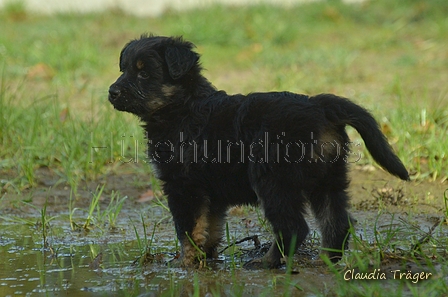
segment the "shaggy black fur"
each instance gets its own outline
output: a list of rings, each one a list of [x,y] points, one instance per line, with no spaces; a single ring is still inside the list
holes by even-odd
[[[194,46],[180,38],[143,36],[126,44],[120,55],[120,70],[122,74],[109,89],[109,100],[117,110],[133,113],[142,120],[148,137],[149,155],[156,175],[162,182],[174,220],[177,234],[182,249],[180,257],[175,264],[182,266],[192,266],[198,263],[199,253],[191,241],[210,257],[216,257],[227,209],[231,206],[241,204],[260,204],[276,235],[276,240],[263,258],[250,261],[246,267],[276,267],[280,265],[282,257],[286,256],[305,239],[310,230],[303,216],[308,204],[318,221],[322,237],[322,244],[333,261],[339,259],[346,245],[350,224],[350,216],[347,211],[348,196],[346,190],[348,185],[347,168],[350,141],[345,131],[345,125],[353,126],[360,134],[373,158],[386,170],[404,180],[409,180],[408,173],[380,131],[375,120],[366,110],[346,99],[334,95],[324,94],[310,97],[286,92],[254,93],[247,95],[231,95],[215,89],[201,74],[199,55],[192,50]]]

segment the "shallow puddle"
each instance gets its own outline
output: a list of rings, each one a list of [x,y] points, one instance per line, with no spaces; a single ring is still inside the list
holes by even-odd
[[[322,284],[330,285],[332,276],[322,267],[301,270],[298,274],[289,276],[285,274],[285,269],[273,271],[248,271],[241,268],[242,260],[222,254],[220,259],[207,263],[208,267],[198,270],[172,269],[165,262],[174,256],[172,252],[176,250],[175,241],[172,237],[173,233],[156,235],[153,239],[154,253],[162,256],[158,260],[141,266],[138,260],[141,253],[141,247],[136,239],[127,239],[126,231],[112,233],[99,237],[70,230],[68,226],[59,230],[55,226],[53,232],[58,232],[59,236],[49,235],[46,239],[48,247],[44,247],[41,227],[12,224],[0,225],[0,296],[7,296],[170,296],[191,296],[196,291],[202,296],[255,296],[275,290],[281,295],[287,290],[298,296],[314,296],[313,292],[322,293]],[[62,225],[64,222],[53,221],[52,226]],[[251,244],[247,243],[249,250]]]
[[[346,262],[338,266],[336,272],[319,261],[319,235],[313,218],[307,218],[312,233],[298,250],[293,261],[293,274],[287,274],[286,269],[249,271],[242,268],[243,264],[254,256],[255,246],[251,240],[232,246],[232,242],[257,235],[263,247],[271,240],[269,228],[262,214],[254,208],[233,208],[228,217],[228,232],[223,240],[220,258],[214,261],[207,261],[207,268],[189,270],[170,268],[167,262],[174,257],[178,248],[171,216],[162,203],[153,201],[141,203],[137,199],[140,189],[128,197],[118,215],[115,229],[111,229],[106,211],[112,208],[108,194],[101,198],[89,231],[71,229],[68,209],[78,216],[74,219],[80,227],[85,222],[95,184],[90,191],[79,192],[79,198],[72,204],[69,190],[62,188],[49,191],[39,189],[29,195],[31,202],[22,202],[20,197],[7,194],[0,202],[0,296],[208,296],[336,296],[353,289],[368,293],[372,285],[379,290],[392,290],[400,296],[415,296],[412,292],[427,292],[422,289],[435,283],[439,289],[448,281],[446,259],[446,248],[448,241],[448,226],[436,223],[444,220],[443,208],[431,206],[429,210],[437,210],[434,215],[424,214],[421,207],[426,204],[413,204],[404,199],[392,201],[394,214],[385,212],[379,217],[378,202],[388,201],[384,198],[377,201],[366,196],[362,187],[353,200],[352,214],[356,221],[356,234],[362,243],[372,246],[372,255],[362,255],[361,260],[365,261],[377,255],[384,243],[385,261],[380,262],[382,271],[391,271],[395,269],[408,269],[413,272],[430,271],[434,274],[432,279],[414,284],[410,281],[394,280],[389,273],[388,281],[344,280],[343,273],[356,263]],[[401,255],[411,249],[411,244],[420,241],[424,246],[430,270],[417,265],[415,259]],[[349,253],[358,250],[352,237]],[[108,183],[114,187],[109,193],[121,184],[115,179]],[[437,292],[425,296],[442,296],[448,292]],[[129,178],[122,181],[123,189],[129,185]],[[425,195],[425,203],[431,202],[432,196]],[[48,223],[46,227],[42,227],[43,214]],[[375,268],[367,263],[367,269],[370,273]],[[346,290],[340,286],[353,286]],[[430,235],[426,241],[425,234]]]

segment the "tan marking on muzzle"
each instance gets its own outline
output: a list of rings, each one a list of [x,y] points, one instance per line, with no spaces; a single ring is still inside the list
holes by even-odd
[[[163,85],[161,89],[164,96],[166,97],[170,97],[175,94],[177,89],[176,86],[170,85]]]
[[[164,105],[165,103],[163,99],[158,97],[152,97],[150,101],[147,104],[150,110],[154,110]]]

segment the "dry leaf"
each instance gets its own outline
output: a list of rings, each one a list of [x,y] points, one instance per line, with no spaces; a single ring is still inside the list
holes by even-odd
[[[51,80],[55,75],[55,70],[50,66],[46,64],[42,63],[38,63],[30,68],[28,71],[27,76],[29,78],[38,78]]]
[[[59,115],[59,119],[61,123],[64,123],[66,121],[68,114],[68,108],[64,108],[60,113]]]
[[[388,123],[382,123],[381,126],[381,131],[387,136],[391,135],[392,131],[392,129]]]
[[[150,189],[147,190],[147,191],[141,194],[137,200],[137,202],[141,203],[148,202],[152,201],[154,198],[154,194],[152,190]]]

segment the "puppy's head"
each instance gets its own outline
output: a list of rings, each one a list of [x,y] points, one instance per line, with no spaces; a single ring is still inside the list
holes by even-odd
[[[184,91],[184,86],[193,82],[195,77],[199,75],[200,69],[198,61],[200,56],[193,51],[193,44],[184,41],[180,38],[163,37],[142,35],[140,39],[130,41],[122,50],[120,56],[120,68],[121,76],[109,87],[109,100],[117,110],[129,112],[142,117],[150,114],[154,111],[177,100]]]

